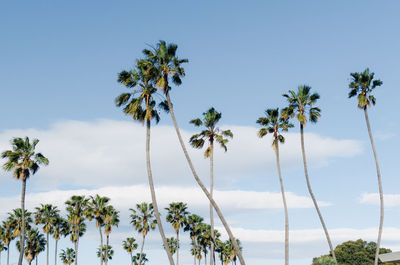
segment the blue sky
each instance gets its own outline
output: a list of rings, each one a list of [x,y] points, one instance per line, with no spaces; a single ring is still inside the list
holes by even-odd
[[[148,43],[153,45],[160,39],[179,44],[178,55],[191,61],[185,67],[186,75],[181,86],[173,88],[172,93],[176,115],[186,137],[195,131],[188,122],[212,106],[223,113],[222,127],[231,128],[235,135],[227,154],[217,154],[216,169],[216,188],[222,192],[221,199],[233,227],[241,234],[240,229],[263,230],[267,239],[261,242],[248,239],[244,240],[245,254],[251,264],[283,264],[283,245],[274,234],[282,231],[283,213],[279,205],[279,190],[272,150],[268,139],[257,140],[255,121],[266,108],[286,106],[282,94],[302,84],[308,84],[322,96],[318,104],[323,111],[319,124],[306,126],[311,181],[318,200],[326,203],[322,210],[336,244],[345,240],[361,238],[375,240],[374,228],[378,226],[378,208],[373,194],[377,192],[376,174],[362,111],[357,109],[355,100],[347,98],[349,73],[370,67],[384,84],[376,90],[377,105],[369,111],[382,171],[385,193],[390,194],[387,200],[385,227],[392,232],[383,236],[384,246],[400,249],[400,244],[389,235],[400,235],[397,226],[400,197],[398,193],[397,150],[400,145],[396,91],[400,80],[399,73],[400,21],[398,14],[400,4],[396,1],[302,1],[252,1],[248,4],[241,1],[154,1],[148,2],[118,1],[40,1],[0,2],[0,110],[2,114],[0,125],[0,148],[4,150],[12,136],[40,137],[43,154],[48,154],[51,163],[49,167],[40,171],[29,183],[29,192],[41,198],[51,191],[55,199],[74,190],[104,191],[112,196],[111,187],[131,186],[133,190],[146,184],[143,150],[144,129],[123,115],[114,105],[113,99],[124,90],[116,81],[117,73],[132,66]],[[326,253],[328,249],[323,237],[313,238],[309,230],[321,228],[314,209],[310,208],[301,164],[296,126],[288,136],[282,155],[286,189],[293,194],[295,202],[289,212],[291,228],[308,240],[292,241],[292,264],[310,264],[312,257]],[[170,118],[164,115],[160,124],[154,131],[153,150],[153,164],[156,182],[169,194],[172,187],[179,184],[183,192],[195,187],[176,140]],[[2,171],[1,200],[9,202],[0,214],[7,212],[12,205],[17,205],[21,185]],[[265,208],[250,209],[233,200],[231,191],[247,191],[248,198],[256,200],[268,197]],[[88,235],[83,244],[84,251],[80,260],[92,264],[97,237]],[[149,242],[149,264],[155,264],[164,257],[155,231],[154,240]],[[192,151],[196,166],[207,183],[207,164],[199,151]],[[113,243],[116,249],[115,263],[126,262],[127,257],[120,248],[119,236]],[[126,220],[117,231],[122,238],[133,231]],[[122,214],[130,207],[114,198]],[[195,198],[186,198],[192,204],[205,206]],[[122,156],[104,154],[109,149]],[[70,243],[65,239],[62,248]],[[353,229],[351,233],[340,229]]]

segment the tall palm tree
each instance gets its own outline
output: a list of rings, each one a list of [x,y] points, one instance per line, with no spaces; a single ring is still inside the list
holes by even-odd
[[[383,228],[384,214],[384,201],[382,183],[380,168],[373,138],[370,124],[367,109],[376,103],[376,98],[372,94],[373,90],[384,83],[378,79],[374,79],[374,73],[367,68],[362,72],[358,73],[356,72],[350,74],[352,79],[349,85],[350,91],[348,95],[349,98],[357,96],[358,102],[358,107],[364,110],[364,114],[372,149],[375,161],[377,174],[379,191],[380,197],[380,219],[379,228],[375,258],[374,265],[378,265],[378,258],[382,232]]]
[[[25,209],[25,202],[26,182],[29,177],[37,172],[41,165],[45,165],[45,166],[49,164],[49,160],[40,153],[35,152],[35,148],[39,141],[38,139],[33,139],[32,144],[27,136],[25,139],[19,138],[14,138],[11,140],[12,150],[8,150],[4,151],[1,155],[2,158],[7,159],[6,163],[3,165],[3,169],[7,171],[13,171],[13,176],[17,179],[22,181],[21,201],[22,217],[23,223],[25,219],[24,217]],[[18,265],[22,265],[23,257],[24,244],[25,240],[24,224],[22,224],[22,230],[20,236],[20,240],[22,243],[20,247],[20,253],[18,263]]]
[[[108,254],[112,252],[113,254],[113,251],[108,250],[109,246],[109,238],[112,231],[112,227],[114,226],[118,226],[120,220],[119,219],[119,211],[118,211],[111,205],[110,205],[106,207],[105,212],[104,218],[105,228],[106,241],[106,245],[104,246],[105,250],[104,254],[105,254],[104,260],[106,265],[108,264],[109,257]]]
[[[71,248],[66,248],[66,249],[61,251],[60,256],[61,260],[63,263],[64,264],[68,264],[68,265],[72,264],[75,260],[75,251]]]
[[[6,246],[7,250],[7,265],[9,265],[9,263],[10,245],[11,241],[15,239],[15,236],[13,232],[14,229],[12,220],[8,219],[2,222],[3,232],[3,241]]]
[[[210,201],[219,217],[230,238],[234,243],[235,248],[238,252],[239,259],[242,265],[246,265],[239,248],[236,242],[230,228],[223,215],[222,212],[201,180],[196,172],[196,171],[189,155],[182,137],[174,114],[173,107],[169,92],[171,88],[169,85],[170,78],[174,84],[179,85],[181,84],[181,77],[185,76],[184,68],[182,66],[183,63],[187,63],[188,59],[179,59],[176,55],[177,45],[173,44],[168,44],[164,41],[159,41],[156,47],[153,47],[152,50],[144,49],[143,52],[147,59],[151,61],[157,70],[157,80],[156,85],[164,94],[167,100],[169,112],[173,121],[177,136],[187,161],[194,177],[196,181]]]
[[[138,232],[142,234],[142,242],[140,251],[139,256],[139,265],[141,262],[141,258],[145,241],[145,239],[147,235],[150,230],[154,230],[156,227],[157,222],[155,218],[154,217],[154,212],[153,205],[150,203],[146,203],[144,202],[140,204],[136,204],[136,210],[131,208],[132,214],[130,215],[131,221],[131,223],[135,228]]]
[[[205,265],[207,264],[207,257],[208,249],[210,248],[212,239],[211,234],[211,226],[207,224],[202,223],[200,226],[200,234],[197,238],[197,243],[200,247],[201,251],[203,251],[204,256],[205,260]],[[213,256],[211,255],[210,255],[211,257]]]
[[[197,239],[198,237],[201,233],[201,225],[203,221],[203,218],[195,214],[190,214],[192,215],[188,215],[186,224],[184,228],[184,231],[189,231],[191,240],[192,240],[191,245],[192,243],[192,254],[194,257],[194,265],[196,265],[197,253],[197,247],[198,249],[197,243]]]
[[[278,173],[280,184],[285,216],[285,265],[289,265],[289,227],[288,212],[285,194],[282,176],[281,173],[279,151],[279,143],[284,143],[285,139],[281,132],[282,131],[288,131],[289,128],[293,127],[293,123],[292,125],[287,118],[282,117],[279,112],[279,108],[275,109],[267,109],[265,112],[266,117],[260,117],[257,121],[262,127],[258,132],[258,136],[261,138],[270,133],[273,135],[273,141],[272,145],[275,151]]]
[[[304,127],[308,120],[313,123],[316,123],[321,115],[320,112],[321,112],[320,108],[314,106],[317,101],[320,97],[318,93],[310,94],[311,87],[304,85],[298,87],[297,93],[290,89],[288,94],[282,94],[288,101],[289,105],[283,112],[283,117],[286,118],[295,116],[300,123],[301,145],[304,169],[307,186],[308,190],[313,202],[321,223],[327,239],[331,254],[336,262],[336,259],[332,243],[326,226],[321,213],[319,209],[317,201],[313,193],[309,179],[306,158],[304,143]]]
[[[200,149],[203,148],[206,141],[209,143],[205,152],[205,158],[210,158],[210,195],[213,199],[214,179],[214,171],[213,167],[214,163],[214,140],[223,148],[226,153],[227,149],[226,145],[229,140],[227,139],[233,137],[232,131],[228,130],[221,130],[216,126],[222,116],[221,112],[217,112],[214,108],[210,108],[208,111],[203,113],[203,120],[199,118],[191,120],[190,123],[194,124],[197,127],[203,126],[206,128],[199,133],[192,136],[189,141],[192,147]],[[214,240],[214,226],[213,207],[210,202],[210,210],[211,236]],[[210,265],[213,265],[214,248],[214,244],[212,239],[210,249]]]
[[[46,241],[43,235],[37,230],[39,229],[30,229],[26,231],[26,236],[25,241],[26,239],[24,250],[24,256],[28,263],[30,265],[35,258],[39,255],[39,253],[45,250],[46,242]],[[22,242],[18,241],[16,242],[17,248],[20,248]]]
[[[46,205],[41,204],[41,207],[36,207],[36,212],[34,213],[35,221],[35,225],[42,224],[43,226],[43,231],[46,235],[46,249],[47,255],[46,260],[46,264],[49,265],[49,236],[53,229],[53,226],[58,219],[59,217],[59,211],[56,206],[54,206],[50,204],[44,204]]]
[[[69,200],[65,202],[68,215],[67,214],[67,219],[70,230],[70,240],[74,243],[75,251],[75,265],[79,264],[78,263],[78,253],[79,239],[86,231],[85,217],[89,200],[89,199],[84,196],[78,196],[74,195]]]
[[[116,99],[116,105],[119,107],[124,106],[123,111],[126,115],[130,115],[133,119],[142,123],[142,124],[146,123],[146,161],[148,177],[153,207],[160,234],[164,245],[167,245],[166,237],[162,225],[158,208],[155,191],[151,169],[150,154],[150,137],[151,121],[154,120],[157,124],[160,119],[159,113],[156,108],[157,106],[155,97],[157,90],[154,86],[154,80],[156,76],[156,70],[148,60],[137,60],[136,70],[119,72],[118,81],[128,88],[133,90],[129,93],[121,93]],[[171,253],[168,248],[165,248],[170,264],[170,265],[174,265]],[[163,101],[158,104],[159,107],[166,109],[166,103]]]
[[[68,224],[66,220],[59,215],[57,213],[55,222],[53,223],[53,227],[52,234],[55,241],[55,257],[54,264],[57,265],[57,261],[58,241],[60,240],[61,236],[61,235],[65,237],[68,235]]]
[[[168,212],[166,217],[166,221],[168,221],[172,226],[175,231],[176,235],[177,244],[177,248],[176,265],[179,265],[179,250],[180,246],[179,239],[179,230],[185,226],[186,222],[187,216],[189,213],[187,210],[187,205],[186,203],[178,202],[174,202],[169,204],[169,207],[165,208]]]
[[[106,209],[110,200],[108,197],[101,197],[97,193],[95,197],[91,196],[90,195],[90,199],[86,213],[87,217],[91,222],[92,218],[96,220],[96,227],[98,228],[100,236],[100,244],[99,248],[103,250],[103,238],[102,229],[105,225],[105,221]],[[101,265],[103,264],[103,260],[101,257],[100,262]]]
[[[135,238],[131,237],[132,238],[125,238],[127,239],[123,241],[123,249],[127,251],[130,255],[130,260],[132,265],[133,265],[133,252],[137,249],[138,245],[136,242]],[[140,256],[139,259],[141,260]]]

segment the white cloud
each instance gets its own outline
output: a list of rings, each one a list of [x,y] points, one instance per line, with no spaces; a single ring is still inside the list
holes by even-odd
[[[375,205],[379,205],[380,202],[379,195],[378,193],[365,193],[361,196],[360,201],[360,202],[364,204]],[[400,204],[400,194],[384,194],[384,201],[385,207],[390,207],[399,206]]]
[[[145,167],[144,146],[145,132],[142,126],[133,122],[106,120],[98,120],[92,122],[70,121],[59,122],[46,129],[9,130],[0,133],[0,150],[9,149],[9,140],[13,137],[35,137],[41,140],[38,146],[38,150],[43,152],[50,160],[50,165],[42,169],[32,178],[42,189],[58,187],[65,185],[81,187],[99,187],[107,185],[140,184],[147,183]],[[234,138],[228,145],[229,150],[226,154],[218,148],[215,156],[216,184],[226,184],[226,180],[244,180],[255,175],[264,175],[267,168],[275,169],[275,158],[271,147],[270,138],[260,139],[256,136],[257,128],[253,127],[229,126],[234,134]],[[169,126],[156,126],[152,129],[151,148],[152,165],[155,183],[165,185],[188,185],[194,182],[179,145],[173,128]],[[324,137],[314,134],[306,134],[306,148],[310,166],[321,166],[327,164],[330,159],[354,156],[362,151],[360,142],[352,140],[341,140]],[[287,168],[301,168],[299,134],[289,132],[286,136],[286,142],[281,149],[281,155],[282,165]],[[207,181],[208,177],[208,162],[203,157],[203,151],[192,149],[188,146],[199,174]],[[183,138],[188,140],[192,132],[182,131]]]

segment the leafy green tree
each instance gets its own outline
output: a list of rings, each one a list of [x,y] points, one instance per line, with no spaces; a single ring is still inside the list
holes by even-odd
[[[108,254],[111,253],[108,249],[109,245],[109,241],[110,235],[112,231],[112,227],[117,226],[118,226],[120,220],[119,219],[119,211],[118,211],[112,206],[110,205],[106,207],[105,214],[105,230],[106,240],[106,244],[104,248],[105,249],[104,254],[105,254],[104,261],[106,265],[108,264],[108,260],[109,260]]]
[[[102,229],[105,225],[105,221],[106,209],[110,200],[108,197],[101,197],[97,193],[95,197],[91,196],[88,205],[86,213],[86,217],[91,221],[92,219],[96,220],[96,227],[98,228],[100,236],[100,244],[99,248],[103,250],[103,238]],[[103,263],[103,258],[100,259],[100,264],[102,265]]]
[[[379,246],[380,246],[383,227],[384,213],[384,201],[382,183],[381,173],[372,133],[368,115],[367,109],[376,103],[376,98],[372,94],[373,90],[384,83],[378,79],[374,79],[374,73],[367,69],[359,73],[355,72],[350,74],[352,79],[349,85],[350,91],[348,96],[349,98],[357,96],[358,100],[358,107],[364,110],[364,114],[372,149],[375,161],[378,180],[378,184],[380,199],[380,219],[378,236],[377,243],[378,248],[376,250],[375,256],[374,265],[378,265]]]
[[[141,254],[137,253],[133,258],[132,260],[134,265],[145,265],[148,261],[147,257],[146,259],[146,254],[144,253],[142,253],[141,261],[139,262],[140,257],[138,256]]]
[[[242,265],[246,265],[241,253],[239,247],[236,242],[227,222],[222,214],[222,212],[197,174],[186,148],[182,137],[174,114],[173,107],[169,92],[171,88],[169,84],[170,79],[175,85],[181,85],[181,77],[185,76],[185,71],[181,64],[189,62],[187,59],[179,59],[176,54],[178,46],[174,44],[168,44],[164,41],[159,41],[156,47],[154,47],[150,50],[145,48],[143,52],[147,59],[152,62],[157,71],[157,77],[156,85],[164,94],[167,100],[169,111],[174,124],[178,139],[187,161],[194,177],[196,181],[203,191],[213,206],[220,219],[230,238],[234,243],[235,248],[237,249],[239,258]]]
[[[68,264],[68,265],[72,264],[75,260],[75,251],[71,248],[66,248],[66,249],[61,251],[60,256],[61,260],[63,263],[64,264]]]
[[[110,259],[111,261],[114,254],[114,250],[113,252],[112,246],[105,244],[102,249],[98,248],[97,253],[97,257],[98,257],[103,260],[103,261],[106,265]]]
[[[304,144],[304,127],[309,119],[312,123],[316,123],[321,115],[320,112],[321,112],[320,108],[314,106],[317,101],[320,97],[318,93],[310,94],[311,87],[304,85],[298,87],[297,93],[290,89],[288,94],[282,94],[288,100],[289,106],[283,112],[283,117],[286,118],[294,116],[300,124],[301,146],[303,161],[305,176],[308,190],[318,215],[327,239],[329,247],[334,259],[336,260],[335,254],[333,251],[333,247],[328,231],[321,213],[316,199],[313,193],[310,182],[308,174],[308,170],[307,166],[305,149]]]
[[[46,264],[48,265],[49,263],[49,236],[53,229],[53,226],[57,221],[59,217],[59,211],[56,206],[54,206],[50,204],[44,204],[46,205],[41,204],[41,207],[37,207],[35,208],[36,210],[34,214],[35,219],[35,223],[36,225],[41,224],[43,225],[43,231],[46,235],[46,253],[47,251]]]
[[[152,204],[150,204],[144,202],[140,204],[136,204],[136,210],[131,208],[132,214],[130,215],[131,221],[131,223],[138,232],[142,234],[142,242],[140,251],[139,256],[139,265],[141,262],[141,256],[143,252],[144,245],[146,236],[150,230],[154,230],[156,227],[157,222],[155,218],[154,217],[154,209]]]
[[[313,260],[313,264],[311,265],[337,265],[337,264],[334,259],[330,256],[323,256],[319,258],[314,258]]]
[[[19,138],[14,138],[11,140],[12,150],[8,150],[4,151],[1,155],[2,158],[7,160],[3,166],[3,169],[7,171],[13,171],[13,177],[23,182],[22,183],[21,200],[22,217],[23,223],[25,220],[24,214],[25,212],[25,202],[26,182],[29,177],[37,172],[41,165],[45,165],[45,166],[49,164],[49,160],[40,153],[35,152],[36,145],[38,144],[39,140],[35,139],[31,143],[28,137],[25,137],[25,139]],[[20,240],[22,243],[20,247],[20,253],[18,263],[18,265],[22,265],[23,257],[25,230],[24,232],[25,226],[22,222],[22,230],[20,234]]]
[[[158,208],[155,191],[151,169],[150,152],[150,141],[151,121],[154,120],[157,124],[160,119],[159,113],[156,107],[158,106],[166,111],[166,104],[164,101],[157,104],[155,96],[157,90],[154,85],[154,81],[158,72],[156,70],[152,65],[150,61],[146,60],[138,60],[135,69],[130,71],[123,71],[119,73],[118,81],[128,88],[133,90],[129,93],[121,93],[116,99],[116,105],[119,107],[123,106],[123,113],[130,116],[135,120],[141,122],[142,124],[146,123],[146,164],[151,195],[154,212],[157,222],[160,234],[164,245],[167,245],[166,237],[162,225]],[[170,253],[168,248],[165,248],[170,264],[170,265],[174,265],[171,253]]]
[[[124,250],[126,250],[130,255],[130,260],[132,265],[133,265],[133,252],[137,249],[138,245],[136,242],[135,238],[131,237],[132,238],[125,238],[127,239],[123,241],[123,246]],[[141,257],[139,257],[139,260],[141,260]]]
[[[7,265],[9,265],[9,263],[10,245],[11,241],[15,239],[15,236],[13,232],[14,230],[14,226],[13,221],[8,218],[8,219],[2,222],[3,234],[2,232],[3,237],[3,241],[6,246],[7,250]]]
[[[230,130],[220,130],[217,124],[223,115],[219,112],[217,112],[214,108],[210,108],[208,111],[203,113],[203,120],[199,118],[191,120],[190,123],[194,124],[197,127],[203,126],[206,128],[199,133],[192,136],[189,141],[192,147],[200,149],[203,148],[206,141],[209,143],[205,152],[205,158],[210,158],[210,195],[213,199],[214,179],[214,171],[213,167],[214,163],[214,140],[224,149],[225,153],[227,150],[226,144],[229,142],[228,138],[232,138],[234,136]],[[213,207],[210,202],[210,213],[211,233],[211,237],[214,238],[214,226]],[[214,247],[213,241],[211,241],[210,250],[210,265],[213,265],[213,261]]]
[[[85,217],[89,200],[89,199],[84,196],[78,196],[74,195],[69,200],[65,202],[66,206],[67,214],[68,212],[67,219],[69,228],[70,236],[70,240],[74,243],[75,251],[75,258],[74,260],[76,265],[78,264],[78,253],[79,239],[86,231]]]
[[[176,264],[179,265],[179,250],[180,246],[179,239],[179,230],[185,226],[186,222],[186,218],[189,213],[187,210],[187,204],[182,202],[174,202],[169,204],[169,207],[165,208],[168,212],[167,211],[166,221],[168,221],[172,226],[175,231],[176,235],[177,245],[177,249]]]
[[[289,265],[289,229],[288,212],[285,194],[282,175],[281,172],[279,152],[279,143],[283,144],[285,142],[285,138],[281,133],[281,131],[288,131],[289,128],[293,127],[293,124],[290,123],[288,119],[282,116],[279,111],[279,108],[275,109],[267,109],[265,112],[265,117],[260,117],[256,122],[263,127],[258,131],[258,136],[261,138],[268,134],[272,134],[273,138],[272,146],[273,146],[275,152],[277,165],[278,173],[280,184],[285,216],[285,265]]]
[[[67,221],[59,215],[56,218],[55,222],[53,224],[53,230],[52,232],[53,238],[55,241],[55,259],[54,264],[57,265],[57,260],[58,242],[62,236],[66,237],[69,233],[69,229]]]

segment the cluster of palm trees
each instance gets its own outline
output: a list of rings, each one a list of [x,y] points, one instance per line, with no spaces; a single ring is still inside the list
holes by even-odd
[[[229,241],[235,254],[241,265],[246,265],[238,241],[234,236],[213,196],[213,185],[214,179],[213,164],[214,144],[218,143],[226,152],[226,144],[233,135],[230,130],[221,130],[216,126],[222,115],[213,108],[203,113],[203,119],[195,119],[189,122],[198,127],[203,125],[204,129],[190,138],[189,142],[193,148],[201,148],[207,143],[205,157],[210,159],[210,189],[206,187],[198,176],[180,132],[174,112],[170,92],[173,84],[180,85],[185,74],[183,64],[188,63],[188,59],[180,59],[177,55],[177,45],[159,41],[157,45],[143,50],[144,58],[136,60],[135,69],[118,73],[118,82],[128,88],[129,92],[120,94],[115,100],[116,105],[123,108],[123,113],[146,126],[146,140],[145,151],[147,172],[152,202],[146,209],[132,210],[132,217],[143,210],[153,213],[155,219],[147,223],[147,228],[141,228],[142,244],[139,255],[133,256],[135,244],[131,237],[124,241],[124,247],[131,255],[131,260],[137,260],[140,265],[145,259],[143,252],[144,241],[148,231],[157,227],[161,236],[163,245],[168,257],[170,265],[179,265],[179,233],[185,222],[190,223],[190,219],[184,211],[178,213],[176,207],[187,207],[183,205],[170,205],[168,217],[176,233],[176,239],[168,239],[165,235],[157,202],[151,167],[150,150],[150,136],[152,122],[158,123],[160,119],[160,112],[165,111],[170,114],[182,149],[194,178],[210,202],[210,265],[214,264],[214,251],[222,251],[214,227],[213,213],[216,212],[229,237]],[[318,93],[311,93],[311,87],[304,85],[298,87],[297,91],[290,90],[282,96],[287,99],[288,105],[280,111],[279,108],[266,109],[265,116],[258,119],[257,123],[262,126],[258,133],[259,138],[272,133],[273,141],[273,148],[275,152],[285,216],[285,264],[289,265],[289,233],[288,212],[279,159],[279,144],[284,143],[285,139],[282,133],[292,127],[291,118],[296,119],[300,127],[301,148],[307,187],[325,233],[332,257],[336,260],[328,230],[313,193],[308,173],[304,137],[304,128],[308,122],[316,123],[320,117],[321,110],[315,105],[319,97]],[[109,244],[109,237],[113,226],[119,225],[118,211],[108,204],[109,198],[74,196],[66,203],[68,215],[65,221],[71,240],[74,244],[74,250],[69,249],[61,253],[69,262],[74,261],[77,265],[79,239],[86,231],[85,219],[94,219],[99,230],[100,242],[98,253],[102,264],[107,264],[114,252]],[[34,150],[39,141],[35,138],[31,143],[27,137],[24,139],[15,137],[12,141],[12,149],[2,153],[2,158],[8,159],[3,167],[7,171],[13,171],[15,178],[22,181],[21,204],[21,221],[19,231],[13,234],[18,237],[20,253],[18,265],[21,265],[24,256],[31,261],[38,255],[32,250],[27,251],[25,246],[38,245],[44,240],[38,240],[34,243],[26,241],[36,232],[29,230],[29,216],[25,209],[25,199],[26,181],[31,175],[35,174],[41,165],[48,165],[48,159]],[[351,73],[351,79],[349,97],[358,96],[358,108],[363,108],[376,165],[380,198],[380,220],[375,265],[377,265],[384,215],[382,181],[376,152],[368,116],[368,107],[375,104],[376,100],[372,93],[374,89],[382,85],[381,81],[374,78],[374,74],[367,69],[359,73]],[[54,233],[45,219],[52,210],[55,216],[59,213],[52,207],[37,213],[36,224],[43,224],[43,232],[46,236],[48,245],[49,234]],[[196,238],[193,242],[193,252],[195,257],[206,253],[198,247],[201,245]],[[56,238],[57,242],[64,228],[61,224]],[[172,258],[176,251],[176,263]],[[104,245],[103,232],[106,237],[106,242]]]

